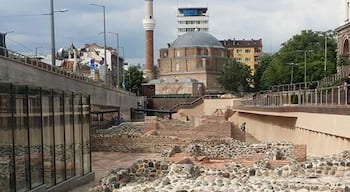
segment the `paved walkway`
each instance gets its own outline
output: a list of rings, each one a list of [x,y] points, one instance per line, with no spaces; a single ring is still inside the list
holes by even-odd
[[[142,159],[161,159],[161,157],[159,153],[129,153],[109,152],[93,152],[92,155],[92,168],[95,173],[95,180],[87,184],[74,189],[69,192],[87,192],[89,188],[94,186],[98,184],[100,179],[114,169],[122,167],[128,167],[132,165],[135,161]]]

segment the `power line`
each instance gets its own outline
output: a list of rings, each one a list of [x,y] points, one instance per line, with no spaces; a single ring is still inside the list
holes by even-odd
[[[30,51],[34,51],[34,50],[21,43],[10,38],[7,37],[5,38],[17,44]]]
[[[41,16],[45,14],[20,14],[18,15],[0,15],[0,19],[2,17],[28,17]]]

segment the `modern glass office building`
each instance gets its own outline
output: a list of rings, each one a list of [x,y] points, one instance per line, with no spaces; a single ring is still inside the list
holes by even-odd
[[[87,95],[76,93],[51,90],[46,90],[36,87],[0,83],[0,192],[7,192],[42,191],[64,191],[67,187],[88,177],[93,177],[91,166],[90,120],[90,97]]]

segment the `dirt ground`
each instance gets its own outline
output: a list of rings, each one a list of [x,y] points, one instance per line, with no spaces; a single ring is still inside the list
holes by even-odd
[[[109,152],[93,152],[92,155],[92,168],[95,173],[95,180],[87,184],[74,189],[68,192],[87,192],[89,188],[90,188],[98,184],[99,180],[104,176],[105,176],[111,171],[117,168],[124,167],[128,167],[132,165],[135,161],[143,159],[153,159],[160,160],[161,158],[161,154],[157,153],[129,153]]]

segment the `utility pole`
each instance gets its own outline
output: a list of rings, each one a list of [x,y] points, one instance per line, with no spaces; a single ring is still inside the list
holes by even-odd
[[[325,77],[328,75],[326,74],[327,70],[327,33],[324,34],[325,39],[325,43],[324,58],[324,77]]]
[[[51,63],[54,67],[56,65],[55,60],[56,60],[55,53],[55,36],[54,13],[57,12],[67,12],[68,10],[69,9],[64,9],[56,11],[54,9],[54,1],[52,0],[50,2],[50,13],[48,14],[41,14],[44,15],[50,15],[51,19]]]
[[[307,71],[306,66],[307,62],[306,64],[307,58],[307,52],[311,52],[314,50],[296,50],[299,52],[303,52],[304,54],[304,88],[306,91],[307,85]]]
[[[90,5],[99,7],[103,9],[103,24],[104,32],[103,30],[104,36],[104,66],[105,72],[104,76],[105,74],[105,80],[104,78],[106,85],[107,83],[107,71],[108,73],[107,59],[106,46],[107,48],[106,41],[106,22],[105,11],[105,7],[104,5],[94,4],[88,4]]]
[[[294,69],[294,65],[298,65],[295,63],[288,63],[286,64],[291,65],[291,75],[290,80],[291,78],[290,83],[292,87],[293,84],[293,77],[294,77],[293,73]]]
[[[108,32],[111,34],[116,35],[117,39],[117,55],[116,53],[117,61],[117,80],[116,84],[117,88],[119,88],[120,82],[119,77],[120,79],[120,63],[119,59],[120,57],[119,53],[120,55],[119,42],[119,33],[115,32]]]
[[[36,47],[35,50],[35,57],[37,60],[38,56],[38,49],[42,47]]]
[[[307,80],[306,73],[306,52],[304,49],[304,89],[306,90],[307,85],[306,84],[306,78]]]
[[[54,4],[53,0],[51,0],[50,2],[51,12],[50,10],[51,22],[51,62],[54,67],[56,65],[55,60],[55,37],[54,20]]]

